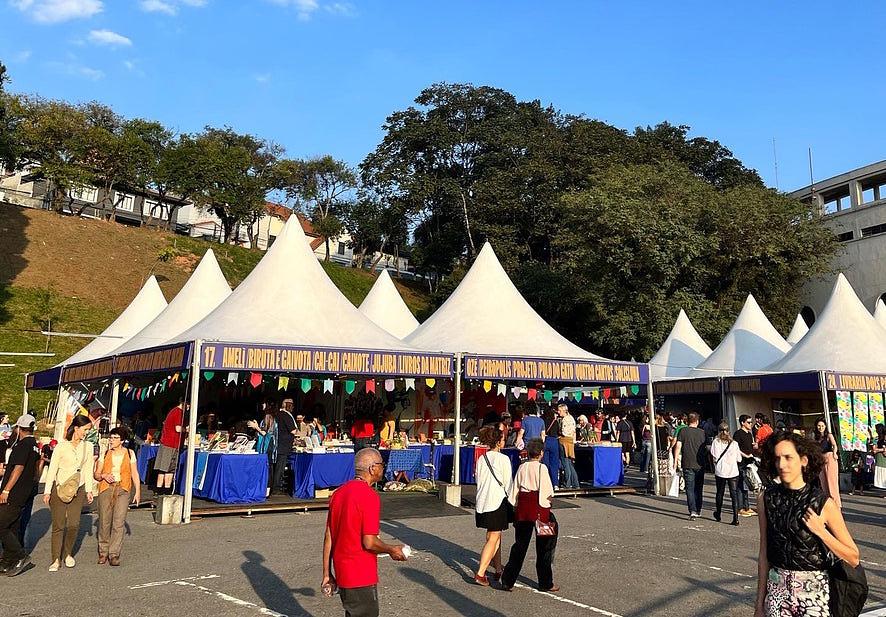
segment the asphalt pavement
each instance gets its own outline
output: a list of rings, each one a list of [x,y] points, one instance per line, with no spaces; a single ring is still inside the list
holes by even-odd
[[[561,531],[554,564],[555,580],[562,588],[556,595],[537,591],[532,547],[517,588],[510,592],[473,585],[472,580],[484,534],[474,527],[473,515],[385,520],[382,525],[383,537],[409,543],[416,551],[409,561],[397,564],[386,558],[379,558],[381,614],[401,617],[423,615],[468,615],[486,617],[554,615],[663,616],[752,616],[756,584],[757,518],[743,518],[738,528],[711,520],[712,485],[707,487],[703,519],[688,521],[685,500],[634,495],[574,499],[557,511]],[[28,540],[36,567],[15,578],[0,578],[0,612],[1,616],[178,615],[184,617],[342,615],[339,598],[326,599],[319,593],[320,561],[325,512],[206,518],[186,526],[154,525],[150,511],[131,511],[121,567],[96,565],[95,515],[84,514],[75,568],[49,573],[49,512],[42,505],[34,514]],[[886,616],[886,500],[879,496],[844,496],[844,510],[849,527],[860,548],[872,591],[866,611]],[[506,557],[514,536],[507,531],[503,543]]]

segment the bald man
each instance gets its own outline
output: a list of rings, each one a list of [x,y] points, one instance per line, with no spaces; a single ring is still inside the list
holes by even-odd
[[[371,485],[383,479],[384,463],[378,449],[364,448],[355,454],[355,478],[336,490],[330,501],[323,550],[323,577],[321,586],[338,587],[345,615],[349,617],[375,617],[379,616],[377,554],[388,554],[393,560],[404,561],[403,545],[386,544],[379,538],[380,524],[380,498]]]

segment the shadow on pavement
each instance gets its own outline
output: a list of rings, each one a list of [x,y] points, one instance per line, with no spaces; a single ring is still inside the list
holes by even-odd
[[[428,573],[412,568],[404,567],[400,569],[400,573],[408,579],[422,586],[450,606],[455,614],[464,615],[470,615],[474,617],[504,617],[504,613],[479,604],[470,598],[448,587],[439,584],[435,578]],[[496,594],[496,589],[486,588],[492,594]],[[494,604],[494,595],[489,602]]]
[[[281,578],[264,564],[264,556],[254,551],[247,550],[242,553],[247,560],[241,564],[241,570],[244,574],[263,605],[268,609],[284,615],[305,615],[310,617],[311,613],[304,609],[299,601],[297,596],[306,596],[311,597],[315,595],[314,589],[310,588],[291,589]]]

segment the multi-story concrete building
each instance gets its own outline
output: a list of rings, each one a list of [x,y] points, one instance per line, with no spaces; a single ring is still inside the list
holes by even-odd
[[[886,159],[822,181],[790,193],[791,197],[815,204],[824,215],[824,224],[835,232],[840,243],[840,249],[832,264],[835,271],[843,272],[867,308],[873,312],[878,298],[886,299]],[[802,293],[804,319],[811,324],[824,306],[833,285],[834,276],[828,275],[806,283]]]

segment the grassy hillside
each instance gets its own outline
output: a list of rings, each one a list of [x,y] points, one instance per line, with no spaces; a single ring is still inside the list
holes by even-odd
[[[50,319],[55,332],[99,333],[126,307],[149,275],[155,274],[168,301],[178,292],[206,250],[212,247],[228,283],[235,286],[246,277],[264,253],[246,248],[214,244],[156,230],[63,216],[48,212],[0,205],[0,352],[42,352],[46,350],[57,355],[48,358],[0,356],[0,364],[16,364],[12,367],[0,367],[0,409],[17,415],[21,407],[23,373],[50,367],[66,358],[90,341],[86,338],[52,337],[50,341],[39,332]],[[326,272],[346,297],[357,306],[365,296],[376,279],[370,273],[323,262]],[[420,287],[398,283],[399,291],[415,314],[427,306],[427,298]],[[31,396],[31,407],[42,411],[52,394],[35,392]]]

